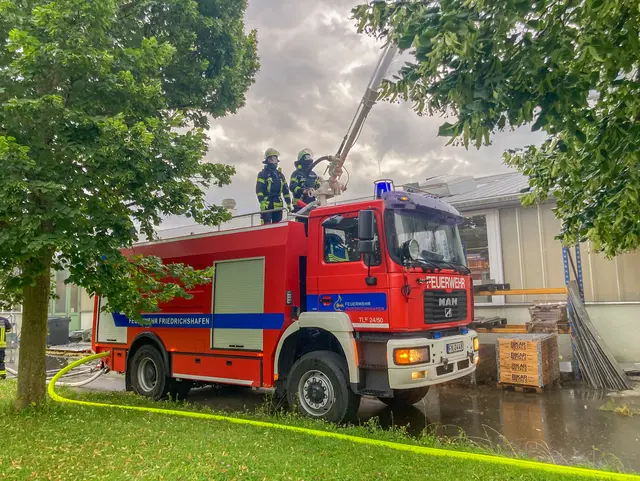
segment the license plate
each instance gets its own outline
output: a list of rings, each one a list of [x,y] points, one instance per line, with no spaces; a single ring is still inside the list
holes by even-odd
[[[447,344],[446,349],[447,354],[450,354],[463,351],[464,349],[464,342],[454,342],[456,343],[451,343]]]

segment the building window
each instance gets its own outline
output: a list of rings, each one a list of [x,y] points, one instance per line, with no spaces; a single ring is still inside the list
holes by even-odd
[[[481,213],[472,213],[466,216],[465,220],[459,226],[460,234],[468,266],[471,271],[471,275],[474,285],[493,283],[503,283],[502,262],[500,254],[500,240],[498,212],[493,211]],[[504,304],[504,296],[475,296],[475,304]]]
[[[358,216],[352,217],[334,216],[323,222],[324,232],[324,259],[326,263],[356,262],[360,261],[361,257],[358,251]],[[381,258],[377,225],[377,220],[374,216],[374,230],[375,234],[374,239],[376,250],[371,256],[371,265],[379,265],[381,262]]]
[[[68,271],[57,271],[55,274],[55,290],[57,298],[55,299],[54,306],[54,314],[66,314],[67,310],[67,286],[65,282],[68,276]]]

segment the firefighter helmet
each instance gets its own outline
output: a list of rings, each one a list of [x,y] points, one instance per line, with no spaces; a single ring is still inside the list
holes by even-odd
[[[265,163],[266,164],[269,157],[275,156],[277,159],[280,155],[278,151],[272,148],[268,148],[265,152],[264,155],[264,159],[263,163]]]
[[[305,148],[299,152],[297,157],[297,161],[306,160],[312,160],[313,156],[313,152],[309,148]],[[308,156],[308,157],[305,156],[309,155]]]

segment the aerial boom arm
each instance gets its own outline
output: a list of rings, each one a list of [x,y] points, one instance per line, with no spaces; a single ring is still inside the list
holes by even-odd
[[[319,205],[326,205],[326,200],[340,194],[345,190],[345,186],[339,183],[345,161],[351,149],[357,140],[368,115],[377,99],[382,81],[398,49],[396,44],[390,42],[385,47],[350,126],[335,156],[325,156],[317,160],[314,165],[324,160],[329,160],[328,173],[330,178],[324,181],[319,189],[315,191],[315,195],[318,200]]]
[[[377,99],[382,81],[398,49],[397,45],[393,43],[389,43],[385,48],[379,60],[373,75],[369,82],[367,88],[350,126],[336,155],[344,161],[357,139],[366,119]]]

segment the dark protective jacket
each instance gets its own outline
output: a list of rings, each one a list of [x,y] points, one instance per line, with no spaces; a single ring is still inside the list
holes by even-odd
[[[296,208],[296,201],[301,200],[306,204],[316,200],[315,196],[311,196],[303,194],[304,190],[309,188],[318,189],[321,184],[317,175],[308,167],[303,166],[300,161],[296,161],[294,165],[296,166],[296,170],[292,173],[289,188],[293,196],[294,211]]]
[[[260,206],[260,210],[278,209],[283,207],[283,197],[287,205],[291,206],[291,198],[289,189],[287,185],[285,177],[280,168],[273,168],[266,164],[265,168],[258,173],[256,185],[256,192]]]

